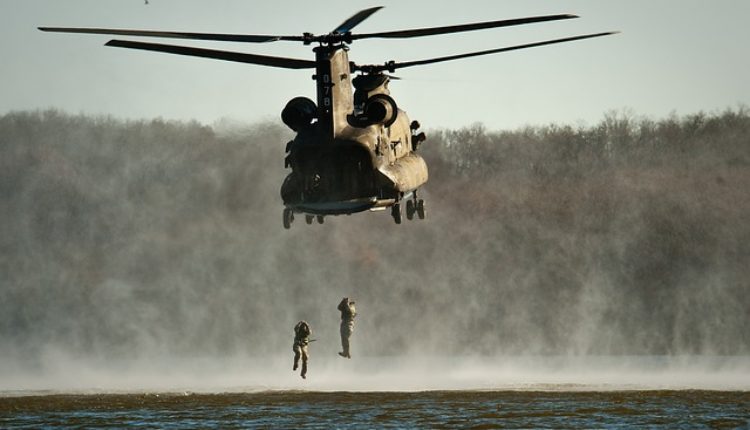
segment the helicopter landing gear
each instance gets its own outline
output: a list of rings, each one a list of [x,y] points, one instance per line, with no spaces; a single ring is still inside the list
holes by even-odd
[[[290,229],[292,223],[294,219],[293,211],[289,208],[285,208],[283,211],[283,225],[285,229]]]
[[[391,208],[391,214],[396,224],[401,224],[402,220],[401,209],[400,203],[395,203]]]
[[[408,220],[412,220],[416,211],[416,206],[414,201],[409,199],[406,203],[406,216]]]
[[[424,220],[426,215],[425,208],[425,204],[423,199],[418,199],[415,191],[412,199],[406,200],[406,215],[408,220],[413,220],[415,213],[420,220]]]
[[[292,209],[286,208],[283,212],[283,225],[285,229],[290,229],[291,225],[294,220],[294,214]],[[324,223],[324,215],[315,215],[305,214],[305,220],[306,224],[311,225],[315,220],[319,225]]]
[[[317,221],[318,224],[323,224],[324,222],[324,216],[322,215],[305,215],[305,219],[307,224],[309,225],[313,224],[314,221]]]

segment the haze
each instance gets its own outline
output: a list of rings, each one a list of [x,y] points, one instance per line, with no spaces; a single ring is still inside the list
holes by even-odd
[[[548,126],[498,133],[477,126],[433,132],[423,149],[433,176],[421,195],[428,202],[428,219],[397,225],[383,212],[329,218],[324,225],[295,223],[290,231],[282,228],[279,189],[284,173],[282,158],[290,132],[276,123],[207,127],[195,122],[135,121],[69,115],[53,111],[16,113],[0,117],[0,256],[0,373],[1,389],[59,388],[238,387],[387,389],[512,387],[529,383],[610,384],[639,381],[662,387],[748,387],[750,335],[748,328],[748,202],[750,114],[745,110],[654,120],[611,114],[595,127]],[[309,384],[291,371],[292,326],[302,318],[314,327]],[[351,295],[359,305],[351,361],[338,358],[338,300]]]
[[[750,129],[747,40],[748,2],[473,2],[470,9],[458,3],[391,2],[356,29],[367,32],[566,12],[582,15],[578,20],[407,41],[360,41],[350,54],[359,63],[417,59],[599,31],[621,30],[621,35],[402,71],[391,87],[398,103],[425,126],[429,139],[422,148],[432,176],[422,194],[428,204],[428,219],[396,226],[386,212],[329,218],[323,226],[297,221],[289,231],[282,230],[280,188],[285,144],[293,135],[279,123],[279,112],[288,99],[315,91],[308,73],[103,47],[109,37],[42,33],[36,26],[86,26],[245,33],[293,34],[328,31],[371,2],[292,3],[165,1],[37,1],[3,1],[0,23],[0,257],[0,390],[171,389],[391,389],[569,387],[625,387],[750,388],[749,269],[750,172],[747,145]],[[314,326],[308,385],[291,371],[292,326],[302,318]],[[351,361],[338,358],[338,300],[353,295],[359,307]],[[244,45],[200,43],[189,45],[310,59],[310,48],[287,43]]]

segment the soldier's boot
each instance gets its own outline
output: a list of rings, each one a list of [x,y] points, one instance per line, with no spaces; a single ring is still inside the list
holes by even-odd
[[[303,361],[301,372],[301,377],[304,379],[306,379],[307,367],[307,362],[305,361]]]
[[[349,339],[342,334],[342,352],[337,353],[342,357],[346,358],[350,358],[349,351]]]
[[[345,351],[337,353],[344,358],[349,358],[350,360],[351,356],[349,350],[349,348],[344,348],[344,350]]]

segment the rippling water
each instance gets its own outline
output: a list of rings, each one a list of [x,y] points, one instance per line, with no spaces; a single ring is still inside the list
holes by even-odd
[[[148,361],[115,363],[108,361],[58,359],[45,367],[12,366],[0,361],[0,428],[99,428],[103,427],[182,428],[581,428],[750,428],[750,357],[376,357],[356,357],[350,360],[320,354],[312,357],[307,380],[291,369],[291,355],[256,358],[155,359]]]
[[[466,428],[629,428],[646,426],[660,428],[750,428],[750,392],[690,390],[672,391],[634,391],[581,392],[561,391],[438,391],[416,392],[315,392],[283,391],[211,394],[184,393],[98,394],[67,394],[8,396],[0,398],[0,428],[128,427],[175,428]]]

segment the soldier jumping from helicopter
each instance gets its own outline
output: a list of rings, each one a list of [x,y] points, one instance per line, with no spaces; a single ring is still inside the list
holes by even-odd
[[[308,349],[308,345],[310,341],[309,337],[311,334],[311,329],[308,323],[304,321],[300,321],[295,325],[294,330],[295,334],[293,346],[294,356],[294,360],[293,371],[296,371],[298,367],[300,356],[302,359],[302,366],[300,376],[306,380],[307,366],[309,356]]]
[[[355,306],[355,302],[346,297],[338,304],[338,309],[341,313],[341,320],[340,331],[342,347],[343,351],[338,353],[340,356],[351,359],[349,339],[353,331],[354,319],[356,315]]]

